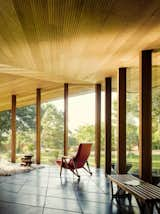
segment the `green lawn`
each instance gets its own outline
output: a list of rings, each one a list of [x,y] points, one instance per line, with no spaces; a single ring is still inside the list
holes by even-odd
[[[55,164],[56,159],[62,156],[62,152],[59,150],[52,150],[48,151],[42,151],[41,154],[41,163],[44,164]],[[132,164],[132,168],[131,168],[130,172],[134,172],[138,171],[138,165],[139,159],[138,155],[136,155],[132,153],[132,154],[127,156],[127,163],[131,163]],[[155,173],[156,171],[159,173],[160,173],[160,155],[152,155],[152,168]],[[95,159],[94,152],[92,152],[89,158],[90,167],[91,166],[95,167]],[[11,161],[10,160],[10,154],[8,153],[3,152],[0,157],[3,159]],[[105,160],[103,154],[101,157],[101,166],[103,169]],[[17,157],[17,162],[20,162],[21,158],[24,155],[18,154]],[[112,163],[117,163],[115,155],[112,155]]]

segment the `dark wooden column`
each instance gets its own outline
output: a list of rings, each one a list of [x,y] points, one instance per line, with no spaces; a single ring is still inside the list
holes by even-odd
[[[40,143],[41,129],[41,89],[37,89],[36,92],[36,163],[39,164],[40,164],[40,152],[41,148],[39,147],[41,147]]]
[[[16,95],[12,95],[12,102],[11,117],[11,128],[12,136],[11,134],[12,139],[11,144],[11,162],[15,163],[16,161]]]
[[[148,182],[151,182],[152,178],[152,126],[152,52],[151,50],[141,51],[140,64],[139,86],[140,88],[139,93],[140,97],[139,102],[140,100],[140,113],[139,132],[139,142],[140,162],[140,178]]]
[[[101,84],[96,84],[95,87],[95,99],[96,97],[95,102],[95,160],[96,168],[100,168],[100,159],[101,143]]]
[[[66,82],[64,85],[64,155],[67,155],[68,153],[68,85]]]
[[[111,99],[112,89],[111,78],[106,78],[105,81],[105,174],[111,174],[111,142],[112,137],[111,134]]]
[[[118,75],[118,161],[117,172],[120,174],[126,173],[126,68],[119,68]]]

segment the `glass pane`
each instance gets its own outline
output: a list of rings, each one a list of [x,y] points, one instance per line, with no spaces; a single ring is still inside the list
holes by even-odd
[[[41,107],[42,111],[41,118],[41,162],[47,164],[54,164],[57,159],[62,157],[63,153],[64,137],[64,101],[65,100],[61,99],[59,100],[51,101],[47,103],[42,104]]]
[[[127,172],[129,169],[129,172],[134,173],[138,175],[139,165],[139,148],[138,144],[139,130],[139,104],[138,99],[139,101],[138,86],[138,81],[139,83],[138,74],[138,68],[128,68],[127,71],[127,92],[126,97],[127,101],[126,106],[126,114],[127,118],[126,129],[126,144],[127,154],[126,158],[127,162]]]
[[[32,105],[24,107],[18,108],[17,107],[16,114],[16,129],[17,127],[16,134],[16,160],[17,162],[21,162],[21,158],[22,158],[24,154],[31,154],[34,156],[33,158],[35,159],[35,142],[36,144],[35,137],[35,105]]]
[[[118,116],[117,101],[117,86],[116,88],[117,84],[117,76],[114,76],[112,79],[112,110],[111,115],[112,113],[111,117],[112,129],[112,154],[111,159],[113,160],[111,160],[114,170],[117,163],[117,147],[118,145],[117,138],[118,140],[117,136],[118,132],[117,131],[117,120]]]
[[[69,104],[68,108],[69,114],[68,118],[69,122],[69,149],[68,153],[72,155],[77,151],[77,148],[80,143],[87,142],[92,143],[92,151],[89,160],[90,165],[94,166],[95,164],[94,148],[95,138],[95,94],[94,89],[93,87],[89,89],[89,93],[87,86],[86,88],[84,87],[82,92],[78,94],[74,94],[74,89],[73,87],[69,87]]]
[[[105,93],[103,90],[101,93],[101,168],[104,168],[105,162]]]
[[[11,127],[10,118],[11,114],[10,116],[10,111],[2,111],[4,112],[0,112],[0,149],[1,153],[0,158],[5,160],[10,161],[11,159],[11,143],[10,145],[11,140],[10,131]]]
[[[158,51],[159,52],[154,52],[152,55],[153,66],[152,69],[152,166],[153,182],[155,178],[157,183],[157,176],[160,175],[160,52]]]

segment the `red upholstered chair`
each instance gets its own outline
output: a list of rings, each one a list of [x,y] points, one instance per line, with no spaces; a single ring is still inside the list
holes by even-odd
[[[61,167],[60,170],[60,175],[61,177],[62,169],[63,168],[68,169],[72,171],[80,180],[80,175],[78,174],[78,170],[76,170],[81,168],[85,169],[91,176],[92,174],[91,170],[90,172],[89,164],[87,160],[90,154],[92,144],[86,143],[87,144],[81,143],[78,148],[77,154],[75,156],[71,157],[67,156],[63,156],[61,159],[56,161],[57,164]],[[87,168],[84,166],[86,163],[87,167]]]

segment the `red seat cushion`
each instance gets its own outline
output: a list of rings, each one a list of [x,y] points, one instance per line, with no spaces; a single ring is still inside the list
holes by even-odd
[[[60,167],[62,163],[62,160],[58,159],[60,160],[56,160],[56,162]]]

